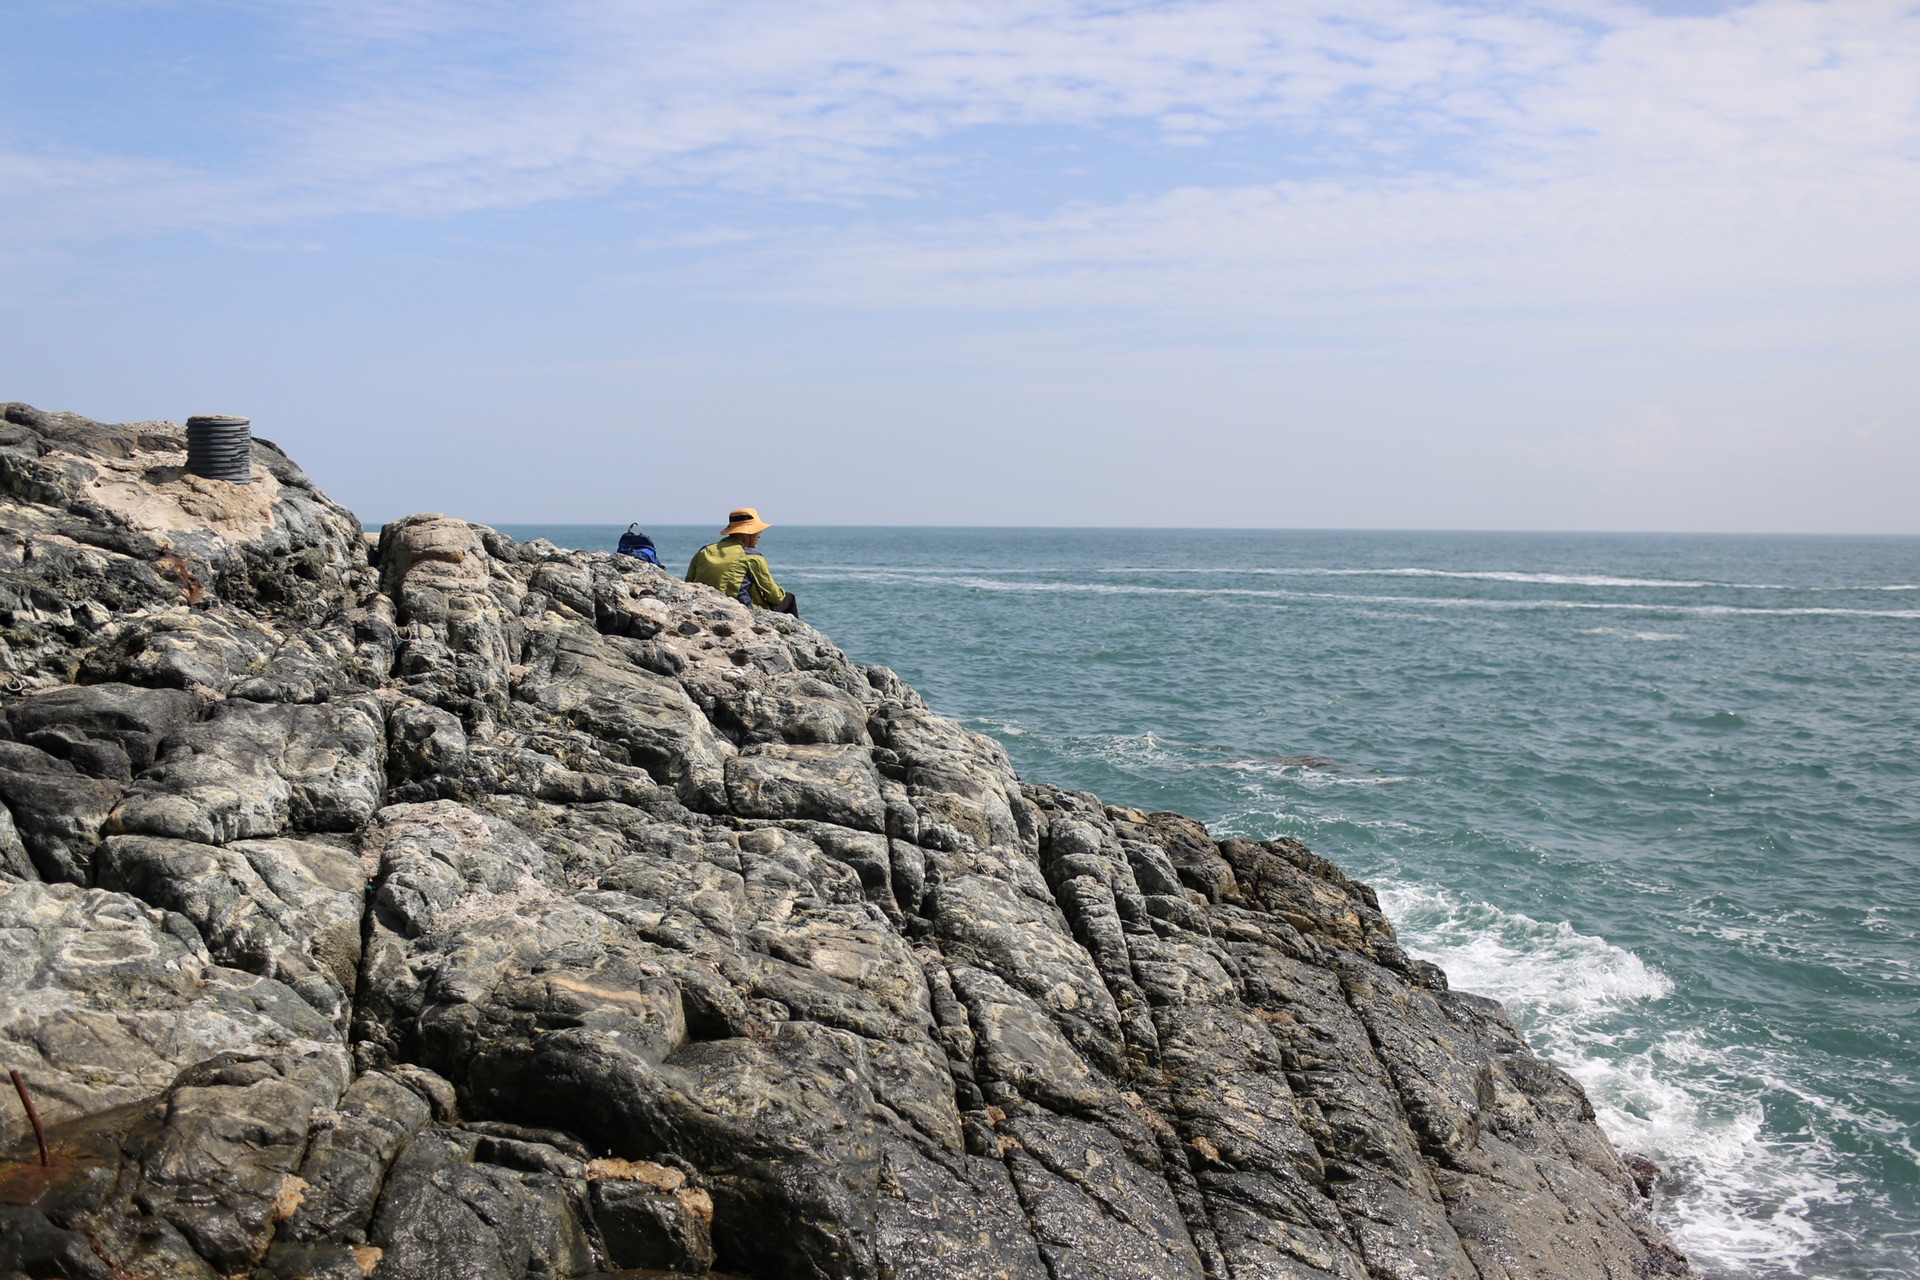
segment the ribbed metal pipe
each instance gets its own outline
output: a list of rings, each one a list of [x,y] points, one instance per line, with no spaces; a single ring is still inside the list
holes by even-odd
[[[237,483],[251,483],[251,434],[249,418],[229,415],[197,415],[187,419],[187,472],[204,477]]]

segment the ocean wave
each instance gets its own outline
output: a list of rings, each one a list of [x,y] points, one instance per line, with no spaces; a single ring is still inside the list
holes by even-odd
[[[1289,782],[1310,787],[1373,786],[1416,781],[1413,777],[1372,773],[1353,773],[1332,762],[1318,763],[1311,757],[1285,758],[1238,757],[1224,760],[1203,762],[1189,767],[1232,770],[1237,773],[1284,779]]]
[[[1795,1141],[1770,1132],[1764,1103],[1740,1081],[1726,1054],[1692,1032],[1675,1032],[1645,1052],[1624,1057],[1556,1055],[1588,1092],[1602,1127],[1620,1148],[1649,1153],[1664,1170],[1656,1208],[1670,1236],[1697,1264],[1736,1272],[1796,1272],[1800,1263],[1824,1248],[1820,1231],[1809,1218],[1815,1208],[1847,1197],[1838,1172],[1840,1157],[1829,1137],[1807,1133]]]
[[[1918,1158],[1898,1119],[1822,1084],[1819,1066],[1794,1046],[1719,1035],[1673,1005],[1676,981],[1634,951],[1561,921],[1538,919],[1396,873],[1410,847],[1448,838],[1392,818],[1361,819],[1316,809],[1300,790],[1341,775],[1237,754],[1203,760],[1196,746],[1149,733],[1076,737],[1070,751],[1135,773],[1204,768],[1228,773],[1245,781],[1245,807],[1223,806],[1209,825],[1217,838],[1297,834],[1316,847],[1341,848],[1347,858],[1379,858],[1368,876],[1409,952],[1442,965],[1458,988],[1499,998],[1539,1052],[1578,1080],[1595,1107],[1598,1122],[1620,1150],[1646,1153],[1663,1168],[1654,1206],[1658,1220],[1703,1276],[1802,1276],[1821,1259],[1851,1258],[1865,1269],[1847,1274],[1908,1275],[1897,1244],[1856,1233],[1851,1221],[1899,1221],[1902,1211],[1854,1172],[1863,1144],[1896,1159]],[[1280,803],[1283,785],[1304,807]]]
[[[903,573],[898,571],[866,570],[846,575],[849,579],[883,585],[942,585],[989,592],[1032,594],[1054,593],[1128,596],[1239,597],[1292,601],[1406,605],[1428,608],[1462,608],[1514,612],[1561,611],[1620,611],[1706,617],[1838,616],[1920,620],[1920,609],[1877,610],[1829,606],[1781,607],[1573,600],[1501,600],[1464,597],[1410,597],[1238,587],[1174,587],[1132,583],[1010,581],[1005,578],[970,574]]]
[[[1257,566],[1185,566],[1127,565],[1089,568],[1085,572],[1105,577],[1154,576],[1329,578],[1366,577],[1427,578],[1537,585],[1626,588],[1818,592],[1899,592],[1920,591],[1917,583],[1863,584],[1835,583],[1807,584],[1733,582],[1704,579],[1666,579],[1625,575],[1488,569],[1454,570],[1415,566],[1389,567]],[[831,575],[836,577],[903,574],[914,577],[959,578],[969,576],[1028,577],[1060,572],[1059,565],[1019,566],[988,565],[885,569],[868,564],[808,565],[794,573]]]
[[[1647,1153],[1663,1167],[1658,1213],[1671,1238],[1698,1263],[1716,1270],[1790,1272],[1824,1245],[1810,1215],[1818,1207],[1858,1193],[1844,1188],[1840,1155],[1828,1134],[1808,1131],[1784,1135],[1768,1130],[1762,1092],[1782,1089],[1811,1103],[1826,1101],[1816,1091],[1790,1088],[1791,1066],[1763,1049],[1741,1051],[1712,1044],[1697,1031],[1651,1032],[1646,1024],[1658,1015],[1647,1007],[1673,994],[1673,981],[1630,951],[1562,923],[1544,922],[1485,903],[1464,901],[1435,886],[1403,881],[1378,881],[1381,902],[1410,953],[1441,965],[1457,986],[1500,999],[1539,1052],[1573,1075],[1587,1092],[1603,1129],[1621,1150]]]
[[[1481,902],[1463,902],[1441,888],[1402,881],[1387,881],[1377,885],[1383,907],[1409,946],[1421,949],[1462,986],[1499,999],[1537,1024],[1572,1017],[1575,1031],[1598,1015],[1615,1013],[1628,1004],[1669,996],[1673,989],[1672,981],[1628,950],[1575,930],[1568,922],[1546,923]]]
[[[1583,629],[1582,634],[1603,635],[1616,635],[1643,641],[1682,641],[1691,638],[1684,634],[1647,631],[1638,631],[1605,626]]]
[[[1782,584],[1728,583],[1704,580],[1677,580],[1597,574],[1534,572],[1507,570],[1447,570],[1413,566],[1381,568],[1367,567],[1274,566],[1185,566],[1125,565],[1101,567],[1087,571],[1105,575],[1317,577],[1425,577],[1519,583],[1608,587],[1713,588],[1762,590],[1825,589],[1857,589],[1846,587],[1795,588]],[[1058,571],[1056,566],[981,566],[962,568],[954,565],[925,571],[939,573],[987,573],[1011,575],[1032,575]],[[872,569],[872,565],[809,565],[812,570],[856,573]]]
[[[1153,731],[1130,734],[1072,735],[1059,740],[1057,746],[1068,759],[1098,762],[1118,767],[1162,772],[1181,767],[1186,757]]]
[[[1169,739],[1149,730],[1130,734],[1078,735],[1061,740],[1060,747],[1068,758],[1148,771],[1155,775],[1209,771],[1227,772],[1251,784],[1245,789],[1260,800],[1266,814],[1276,797],[1260,783],[1274,779],[1312,789],[1327,787],[1374,786],[1419,781],[1415,777],[1356,770],[1340,762],[1318,755],[1268,756],[1234,755],[1219,757],[1220,747]],[[966,722],[987,732],[1021,736],[1025,729],[978,716]]]
[[[1420,567],[1390,568],[1264,568],[1248,570],[1207,568],[1198,572],[1254,573],[1287,576],[1359,576],[1428,577],[1528,584],[1635,588],[1834,592],[1920,590],[1920,584],[1810,584],[1756,583],[1695,579],[1671,579],[1605,574],[1496,570],[1448,570]]]
[[[1371,576],[1458,579],[1526,584],[1645,588],[1712,588],[1758,590],[1783,590],[1796,589],[1779,584],[1728,583],[1704,580],[1680,580],[1597,574],[1562,573],[1488,569],[1484,570],[1449,570],[1410,566],[1391,568],[1260,568],[1248,570],[1207,569],[1202,572],[1238,572],[1282,576]]]

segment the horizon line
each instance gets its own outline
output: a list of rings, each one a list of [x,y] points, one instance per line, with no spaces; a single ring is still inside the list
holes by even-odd
[[[813,523],[793,521],[771,525],[769,529],[965,531],[988,532],[1090,532],[1247,533],[1359,533],[1558,536],[1834,538],[1920,539],[1920,532],[1886,532],[1795,530],[1736,530],[1524,528],[1518,527],[1453,527],[1189,525],[962,524],[901,524],[877,522]],[[625,529],[619,521],[539,520],[519,519],[494,522],[481,520],[467,521],[500,531],[513,526],[577,529]],[[709,524],[663,521],[640,527],[660,529],[707,529]],[[363,521],[363,526],[371,531],[383,526]]]

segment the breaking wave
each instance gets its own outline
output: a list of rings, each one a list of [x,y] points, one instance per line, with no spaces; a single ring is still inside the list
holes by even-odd
[[[1562,923],[1547,923],[1482,902],[1465,901],[1440,888],[1403,881],[1377,882],[1382,904],[1410,953],[1440,965],[1458,987],[1500,999],[1538,1052],[1572,1074],[1588,1093],[1602,1127],[1620,1150],[1646,1154],[1662,1167],[1658,1212],[1669,1234],[1694,1261],[1717,1272],[1792,1271],[1824,1246],[1809,1210],[1852,1198],[1831,1134],[1815,1126],[1788,1135],[1769,1130],[1765,1094],[1791,1085],[1793,1067],[1784,1053],[1714,1044],[1697,1030],[1670,1030],[1658,1006],[1675,991],[1671,979],[1630,951]]]

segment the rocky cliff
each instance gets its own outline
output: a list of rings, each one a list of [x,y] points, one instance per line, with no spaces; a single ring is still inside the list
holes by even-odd
[[[438,514],[408,517],[370,537],[271,444],[257,442],[252,486],[184,475],[184,429],[162,422],[111,426],[7,404],[0,444],[0,1067],[23,1071],[54,1149],[44,1168],[16,1099],[0,1093],[0,1276],[437,1280],[574,1276],[628,1268],[773,1278],[1581,1278],[1684,1274],[1575,1081],[1534,1055],[1495,1002],[1460,992],[1400,948],[1371,891],[1293,841],[1215,841],[1199,823],[1018,779],[999,745],[934,714],[888,670],[851,661],[818,632],[624,558],[526,543]]]

